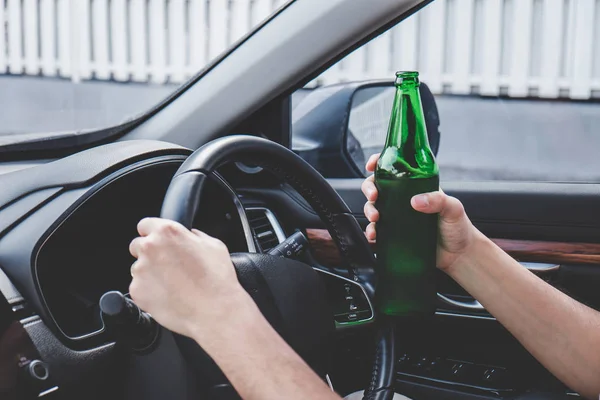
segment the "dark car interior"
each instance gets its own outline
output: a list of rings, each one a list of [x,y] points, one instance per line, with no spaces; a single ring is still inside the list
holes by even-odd
[[[42,360],[50,378],[41,380],[28,373],[19,387],[34,388],[39,393],[58,386],[47,398],[113,398],[135,392],[134,399],[161,392],[156,386],[168,385],[168,393],[188,396],[188,385],[211,382],[212,387],[227,387],[207,356],[197,355],[192,373],[187,368],[186,352],[170,361],[177,366],[162,374],[163,384],[150,385],[152,390],[133,390],[131,385],[151,372],[131,372],[134,364],[143,364],[156,355],[135,355],[113,343],[103,328],[98,306],[99,296],[110,290],[127,291],[131,258],[127,250],[138,220],[145,216],[157,216],[172,177],[190,152],[178,146],[152,141],[124,141],[92,148],[53,162],[0,175],[2,227],[0,245],[0,264],[4,273],[2,289],[11,309],[5,317],[23,327],[31,339],[24,346],[33,359]],[[426,320],[403,321],[396,330],[396,390],[412,398],[446,398],[450,399],[509,398],[538,394],[561,398],[573,394],[531,357],[493,317],[455,283],[440,273],[438,277],[439,305],[436,315]],[[597,283],[598,245],[591,244],[597,240],[600,227],[594,211],[598,193],[592,185],[505,184],[446,184],[445,190],[463,201],[475,225],[531,270],[579,300],[598,308]],[[265,253],[299,229],[310,239],[312,256],[329,271],[343,277],[343,260],[319,217],[293,187],[262,168],[238,162],[224,164],[206,187],[192,225],[224,241],[232,252],[256,251]],[[355,314],[346,309],[347,281],[324,277],[332,320],[336,321],[337,331],[330,342],[331,358],[330,378],[339,393],[346,394],[367,386],[375,344],[375,324],[369,323],[371,307],[362,291],[351,288],[359,309]],[[366,220],[362,214],[363,197],[358,177],[329,180],[364,228]],[[260,121],[248,121],[248,126],[261,126]],[[343,325],[360,320],[351,330]],[[178,370],[187,370],[186,374],[176,376]]]
[[[231,399],[239,398],[215,363],[192,341],[162,329],[156,347],[139,352],[114,336],[101,320],[100,297],[108,291],[128,292],[132,259],[127,247],[136,234],[136,223],[145,216],[167,216],[219,238],[230,248],[238,276],[270,322],[336,392],[343,396],[366,388],[384,372],[390,374],[392,389],[412,399],[566,399],[580,397],[541,366],[474,298],[441,272],[437,274],[438,307],[434,316],[397,322],[389,366],[374,357],[383,342],[371,301],[376,272],[373,268],[375,247],[361,235],[368,222],[363,213],[364,197],[359,188],[364,177],[354,161],[362,148],[347,132],[349,103],[357,89],[387,84],[379,82],[343,83],[335,93],[325,95],[326,87],[304,92],[296,81],[208,138],[197,152],[165,141],[107,139],[69,142],[47,149],[39,146],[23,152],[15,145],[0,155],[0,292],[0,399]],[[600,310],[600,212],[600,185],[592,184],[510,182],[443,182],[443,190],[461,200],[475,226],[533,273],[583,303]],[[443,139],[434,98],[424,84],[422,89],[430,139],[435,150]],[[299,231],[308,239],[305,251],[294,260],[267,255]],[[322,100],[301,119],[293,120],[293,110],[316,93]],[[259,283],[248,264],[259,264],[268,281]],[[261,297],[266,284],[276,302]],[[316,141],[326,133],[327,140]]]

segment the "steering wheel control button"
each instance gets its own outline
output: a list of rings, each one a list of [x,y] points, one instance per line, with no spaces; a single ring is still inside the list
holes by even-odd
[[[121,343],[135,351],[141,353],[147,353],[153,349],[158,340],[159,330],[158,324],[146,313],[140,310],[138,306],[131,300],[118,291],[111,291],[106,293],[101,297],[100,302],[101,317],[104,323],[105,330],[117,343]]]

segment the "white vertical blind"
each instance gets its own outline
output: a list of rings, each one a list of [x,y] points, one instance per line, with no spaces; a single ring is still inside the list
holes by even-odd
[[[71,2],[68,0],[58,0],[57,7],[58,20],[57,23],[58,51],[58,62],[60,75],[64,77],[71,77],[72,69],[70,24],[71,26]]]
[[[501,33],[502,25],[501,20],[498,16],[502,15],[502,0],[488,0],[483,3],[484,8],[483,17],[483,32],[482,67],[480,89],[481,95],[493,96],[499,93],[500,56],[502,48],[502,31]]]
[[[231,42],[235,42],[243,36],[249,31],[250,27],[250,0],[233,0],[230,10],[231,16]]]
[[[111,40],[110,42],[113,78],[118,81],[128,81],[130,77],[127,65],[128,45],[127,36],[127,5],[126,0],[111,0],[110,5],[110,36]]]
[[[206,11],[205,2],[202,0],[191,0],[189,7],[189,17],[188,22],[190,29],[190,68],[193,72],[199,70],[207,61],[207,37],[208,31],[206,23]]]
[[[6,49],[6,40],[0,40],[0,74],[7,70]],[[5,21],[6,17],[5,16],[5,11],[6,7],[5,4],[5,0],[0,0],[0,21]],[[0,38],[6,38],[6,32],[5,30],[6,24],[1,22],[0,27]]]
[[[166,2],[162,0],[150,0],[149,23],[150,62],[152,67],[151,80],[155,83],[163,83],[167,80],[166,65],[166,23],[165,18]]]
[[[212,59],[219,55],[227,46],[227,25],[228,9],[226,1],[212,0],[208,2],[209,8],[209,22],[210,26],[209,37],[209,59]]]
[[[587,99],[590,95],[591,87],[593,52],[593,44],[595,8],[595,0],[577,0],[576,4],[573,58],[573,71],[570,97],[576,99]]]
[[[529,63],[531,39],[531,28],[533,4],[533,0],[515,0],[514,5],[512,18],[513,22],[513,30],[519,34],[512,34],[512,42],[509,47],[511,52],[510,61],[508,92],[510,96],[519,97],[525,97],[528,93],[528,89],[527,80],[529,68]]]
[[[542,39],[543,37],[541,69],[539,91],[539,96],[544,97],[553,98],[558,96],[559,90],[558,82],[560,71],[561,55],[563,51],[562,42],[564,28],[563,23],[563,0],[544,0],[543,7]]]
[[[185,4],[184,0],[170,0],[168,11],[168,25],[169,45],[168,45],[170,65],[169,66],[170,76],[173,81],[180,82],[186,79],[185,68],[185,49],[188,47],[186,42],[187,40],[185,28]]]
[[[147,63],[147,47],[148,43],[146,35],[147,11],[146,0],[130,0],[129,25],[130,67],[132,71],[132,78],[134,81],[141,82],[147,81],[149,77]]]
[[[109,68],[109,41],[108,18],[108,0],[93,0],[92,5],[92,15],[94,16],[92,25],[93,47],[93,58],[95,74],[98,79],[107,79],[110,77]]]
[[[38,42],[40,21],[38,19],[38,4],[37,0],[23,0],[24,42],[25,73],[34,75],[38,73],[39,71],[40,56],[38,50]]]
[[[456,19],[455,26],[455,41],[453,63],[453,67],[452,92],[456,94],[469,94],[471,85],[469,80],[472,55],[473,34],[472,36],[473,25],[474,0],[455,0],[456,6],[456,10],[455,14]]]
[[[39,15],[40,19],[40,37],[41,41],[40,46],[41,70],[44,76],[54,76],[56,73],[56,48],[55,44],[56,42],[55,27],[56,23],[55,18],[55,4],[54,0],[40,0],[40,11]],[[2,70],[1,65],[0,70]]]
[[[8,53],[10,74],[19,74],[23,72],[22,36],[21,31],[21,0],[8,0],[7,12],[10,23],[8,27]]]
[[[545,98],[569,97],[579,99],[600,97],[600,0],[437,0],[331,67],[312,83],[327,84],[348,80],[393,79],[394,71],[417,69],[434,93],[498,95],[502,93],[514,97],[537,96]],[[0,0],[0,31],[0,73],[60,76],[76,80],[87,79],[165,83],[181,83],[262,21],[286,0]]]
[[[445,14],[446,0],[438,0],[430,5],[424,10],[426,34],[424,41],[423,51],[425,52],[425,64],[422,69],[423,71],[423,79],[432,91],[438,93],[442,91],[443,87],[442,81],[444,46]]]
[[[417,43],[418,35],[417,14],[415,14],[406,19],[399,25],[393,29],[394,35],[394,62],[398,70],[417,70],[417,64],[418,50]]]

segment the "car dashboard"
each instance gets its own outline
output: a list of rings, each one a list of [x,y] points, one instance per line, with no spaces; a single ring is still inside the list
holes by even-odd
[[[163,197],[171,180],[182,160],[163,160],[136,167],[128,171],[120,171],[119,175],[88,191],[74,209],[58,221],[57,227],[48,231],[34,257],[34,268],[42,297],[48,310],[61,333],[70,340],[83,340],[102,333],[102,325],[98,304],[101,295],[114,289],[126,294],[131,280],[129,269],[134,260],[129,251],[128,245],[137,234],[136,225],[143,217],[159,217]],[[255,247],[247,224],[242,224],[241,215],[238,209],[239,200],[220,176],[214,175],[207,188],[193,226],[224,242],[232,252],[245,252]]]
[[[25,384],[47,399],[98,399],[113,398],[124,390],[125,381],[123,371],[129,363],[140,363],[140,357],[128,357],[104,331],[98,308],[99,296],[110,290],[128,291],[132,258],[128,249],[130,241],[137,236],[136,225],[141,218],[159,216],[164,195],[174,174],[191,152],[176,145],[154,141],[123,141],[93,148],[56,161],[7,172],[0,172],[0,289],[9,304],[0,315],[0,370],[11,374],[0,373],[0,398],[10,400],[21,398],[7,395],[21,370],[39,359],[50,366],[51,378],[41,384]],[[509,398],[533,388],[565,393],[566,389],[544,369],[485,311],[465,312],[441,303],[435,318],[397,332],[397,390],[417,398],[421,389],[450,390],[459,398]],[[193,226],[223,241],[231,252],[266,252],[298,229],[316,232],[323,228],[323,222],[299,194],[267,172],[250,166],[229,164],[219,168],[206,187]],[[357,313],[348,312],[346,297],[353,282],[344,279],[343,265],[335,261],[336,247],[324,246],[321,251],[338,277],[323,275],[338,332],[332,351],[332,381],[341,394],[365,388],[372,363],[374,324],[356,329],[343,329]],[[341,181],[332,183],[353,210],[361,210],[365,198],[345,189]],[[440,290],[456,299],[470,300],[455,285],[439,280]],[[161,379],[170,384],[182,379],[182,370],[174,367],[161,369]],[[311,241],[311,254],[318,255],[318,242]],[[176,366],[178,361],[169,356],[169,366]],[[357,300],[362,293],[349,293]],[[185,398],[174,392],[171,398]],[[60,387],[60,397],[52,397]],[[2,349],[8,349],[10,355],[2,354]]]
[[[111,373],[108,359],[122,353],[113,351],[114,344],[104,329],[98,306],[100,296],[114,289],[126,294],[131,280],[130,269],[134,259],[129,252],[129,244],[137,235],[137,223],[144,217],[159,217],[163,199],[172,177],[190,153],[187,149],[161,142],[131,141],[101,146],[53,162],[0,174],[0,186],[7,188],[0,196],[0,286],[13,314],[0,324],[17,321],[28,333],[21,332],[19,336],[33,338],[26,353],[43,360],[52,366],[52,375],[67,388],[85,385],[92,388]],[[243,205],[240,198],[220,173],[214,173],[205,188],[193,227],[223,241],[231,252],[265,252],[285,239],[285,234],[273,213],[259,203]],[[16,370],[33,360],[24,360],[13,364],[14,357],[0,357],[0,370]],[[38,389],[51,397],[52,384],[47,382]],[[107,388],[97,387],[97,398],[110,395]],[[0,337],[0,345],[5,345],[6,337]]]

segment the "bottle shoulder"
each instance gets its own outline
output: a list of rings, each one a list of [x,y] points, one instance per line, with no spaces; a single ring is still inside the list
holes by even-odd
[[[390,178],[394,177],[399,178],[427,178],[434,177],[439,175],[439,169],[432,151],[427,147],[416,149],[406,149],[393,146],[388,146],[382,151],[375,172],[376,179],[384,177]]]

